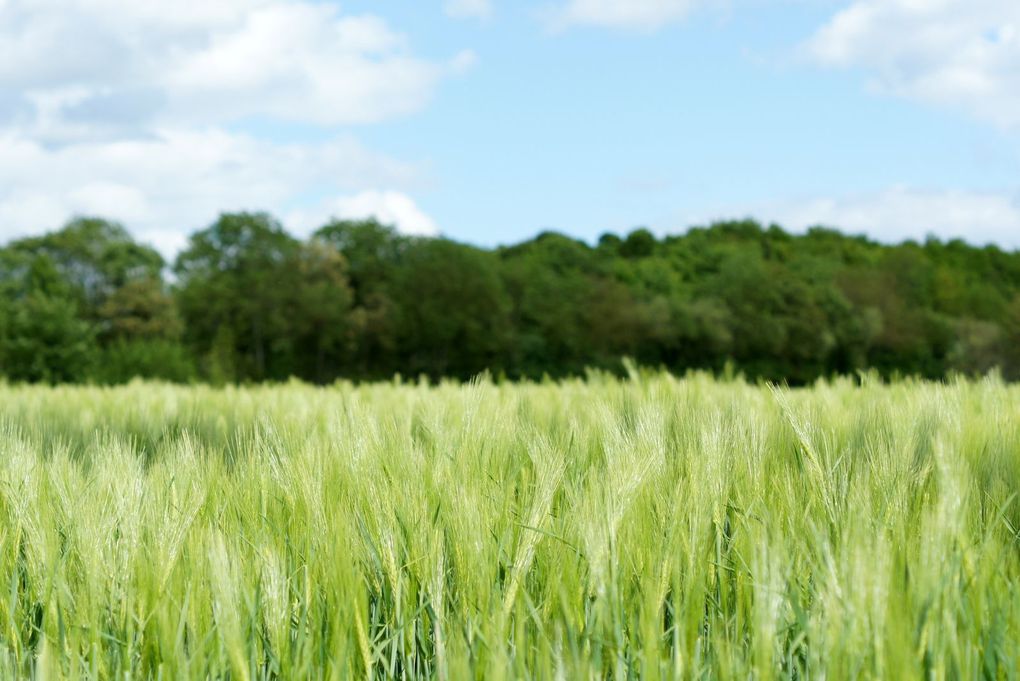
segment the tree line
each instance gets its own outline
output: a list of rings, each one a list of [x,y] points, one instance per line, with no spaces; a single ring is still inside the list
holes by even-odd
[[[306,239],[295,238],[267,213],[223,214],[213,225],[194,234],[172,264],[116,223],[96,218],[77,218],[55,233],[12,241],[0,250],[0,374],[13,381],[117,383],[137,376],[174,381],[244,382],[296,378],[320,383],[408,376],[467,378],[484,371],[514,379],[581,375],[589,368],[620,370],[622,357],[679,373],[689,369],[736,370],[751,377],[800,384],[822,377],[872,367],[884,375],[903,374],[937,378],[956,372],[975,374],[998,368],[1009,378],[1020,378],[1020,253],[935,239],[892,246],[818,227],[800,236],[752,221],[722,222],[660,239],[644,228],[623,236],[605,234],[593,245],[550,231],[517,245],[484,249],[442,238],[409,237],[373,220],[329,222]]]

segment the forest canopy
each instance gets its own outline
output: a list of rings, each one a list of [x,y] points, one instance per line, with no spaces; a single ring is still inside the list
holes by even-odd
[[[0,373],[11,381],[116,383],[139,377],[176,381],[245,382],[297,378],[318,383],[391,378],[394,374],[465,379],[484,371],[514,379],[581,375],[589,368],[621,370],[621,358],[678,372],[695,369],[740,371],[750,377],[801,385],[820,377],[866,369],[931,378],[1000,370],[1008,378],[1020,378],[1020,253],[935,239],[891,245],[818,227],[797,235],[752,221],[721,222],[660,239],[644,228],[625,235],[605,234],[593,245],[552,231],[515,245],[484,249],[446,239],[405,236],[374,220],[329,222],[306,239],[297,239],[267,214],[229,213],[193,236],[171,264],[151,247],[138,243],[122,225],[98,218],[77,218],[55,233],[12,241],[0,250]]]

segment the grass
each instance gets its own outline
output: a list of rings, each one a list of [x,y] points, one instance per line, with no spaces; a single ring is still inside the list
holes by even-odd
[[[467,385],[286,386],[217,389],[136,383],[122,388],[0,386],[0,678],[178,679],[517,678],[921,679],[1017,678],[1020,624],[1020,390],[993,378],[944,384],[835,381],[795,392],[700,376],[637,375],[625,382],[594,374],[582,383],[499,385],[483,380]]]

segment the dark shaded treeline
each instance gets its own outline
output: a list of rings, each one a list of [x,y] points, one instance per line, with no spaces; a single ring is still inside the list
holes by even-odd
[[[513,378],[580,374],[588,367],[619,369],[621,356],[675,371],[732,367],[750,376],[796,383],[863,368],[936,378],[952,372],[979,373],[998,367],[1010,378],[1020,377],[1020,254],[936,240],[890,246],[820,228],[799,237],[749,221],[721,223],[660,240],[642,228],[623,238],[608,233],[594,246],[551,232],[514,246],[485,250],[448,240],[405,237],[374,221],[336,221],[300,241],[265,214],[228,214],[194,236],[169,270],[157,251],[135,242],[122,226],[99,219],[75,219],[59,232],[12,242],[0,251],[0,370],[9,380],[118,382],[137,376],[176,380],[243,381],[280,380],[293,376],[312,381],[389,378],[394,375],[466,378],[486,369]]]

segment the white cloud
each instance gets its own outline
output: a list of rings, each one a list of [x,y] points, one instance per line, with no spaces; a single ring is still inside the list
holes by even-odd
[[[421,183],[418,168],[366,150],[343,130],[344,126],[372,123],[412,114],[426,107],[442,79],[470,68],[476,57],[467,49],[438,60],[415,56],[405,37],[379,16],[343,14],[336,2],[313,0],[0,0],[0,240],[56,227],[73,214],[98,214],[120,220],[169,254],[183,243],[184,235],[211,222],[219,211],[247,209],[285,213],[328,196],[357,197],[363,190],[381,186],[404,192]],[[413,229],[435,229],[395,196],[384,192],[381,205]],[[286,123],[320,129],[314,138],[328,141],[286,142],[279,132]],[[251,134],[236,133],[238,122],[244,122]]]
[[[808,52],[819,62],[830,66],[862,68],[872,76],[872,86],[881,91],[958,109],[1005,127],[1020,126],[1020,4],[1014,0],[857,0],[833,17],[807,44]]]
[[[562,28],[573,25],[587,25],[640,30],[654,30],[667,24],[685,18],[697,5],[704,4],[704,0],[569,0],[566,5],[552,10],[549,15],[551,25],[555,28]]]
[[[157,100],[160,123],[194,119],[207,123],[260,115],[287,120],[323,124],[371,123],[423,109],[440,79],[463,61],[431,61],[413,56],[404,37],[377,16],[344,16],[335,4],[298,0],[229,0],[217,3],[114,0],[11,0],[0,7],[0,88],[23,92],[40,115],[78,117],[90,107],[116,105],[121,109],[140,100]],[[138,108],[140,115],[157,113],[144,106]]]
[[[440,230],[434,220],[421,210],[409,196],[396,191],[368,190],[350,196],[335,198],[324,202],[312,210],[294,211],[288,218],[288,223],[304,231],[309,231],[333,218],[344,219],[358,219],[375,218],[381,223],[395,226],[399,231],[405,234],[424,236],[437,236]]]
[[[930,234],[944,239],[961,238],[973,244],[995,243],[1005,248],[1020,248],[1020,193],[926,190],[899,186],[875,193],[835,198],[816,198],[799,201],[793,200],[749,207],[747,213],[767,221],[774,221],[796,232],[817,225],[833,227],[849,233],[861,233],[884,242],[897,242],[908,239],[923,240]]]
[[[184,243],[184,235],[211,222],[220,211],[247,210],[270,210],[279,212],[313,187],[328,195],[342,195],[358,191],[365,183],[401,186],[417,184],[417,168],[370,152],[350,137],[341,137],[319,144],[279,144],[221,131],[165,130],[147,139],[110,142],[85,142],[51,149],[31,140],[9,136],[0,139],[0,237],[9,238],[56,227],[74,214],[96,214],[125,222],[141,238],[153,242],[168,255]]]
[[[456,18],[477,18],[484,19],[490,17],[493,10],[492,5],[490,0],[445,0],[443,7],[447,15]]]
[[[201,111],[207,117],[227,115],[233,117],[260,114],[282,119],[327,124],[369,123],[418,111],[426,105],[439,79],[460,63],[431,63],[408,55],[403,39],[377,17],[339,17],[331,6],[303,4],[269,6],[252,12],[238,28],[214,35],[208,46],[174,62],[165,78],[174,103],[184,111]]]

